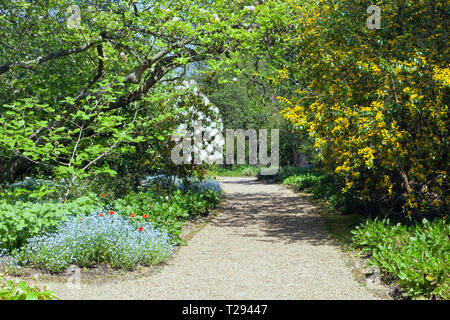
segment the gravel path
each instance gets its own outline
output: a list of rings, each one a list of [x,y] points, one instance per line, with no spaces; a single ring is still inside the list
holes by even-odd
[[[189,240],[189,245],[181,248],[159,271],[148,276],[129,280],[107,281],[103,283],[81,284],[81,289],[70,289],[65,283],[46,283],[60,298],[67,299],[377,299],[371,292],[354,280],[351,272],[346,266],[338,249],[329,242],[320,217],[314,208],[302,198],[291,191],[276,185],[262,183],[253,178],[222,178],[221,182],[226,195],[221,211],[214,219]]]

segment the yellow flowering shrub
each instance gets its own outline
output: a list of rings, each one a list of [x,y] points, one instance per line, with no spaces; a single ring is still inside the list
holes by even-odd
[[[448,103],[450,79],[448,39],[446,14],[449,8],[448,1],[402,1],[324,0],[320,1],[304,1],[294,9],[299,22],[294,34],[285,36],[284,43],[287,52],[295,52],[295,58],[287,60],[276,81],[277,86],[296,84],[294,93],[278,98],[284,106],[281,114],[299,130],[308,135],[313,149],[329,171],[341,179],[343,192],[349,192],[374,204],[395,205],[407,215],[419,212],[437,212],[448,211],[450,199],[448,178],[449,162],[449,141],[448,137],[449,119]],[[365,10],[371,5],[378,5],[381,10],[381,29],[368,29],[365,22],[370,15]]]

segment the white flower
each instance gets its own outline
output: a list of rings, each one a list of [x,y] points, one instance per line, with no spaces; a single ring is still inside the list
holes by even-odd
[[[223,159],[223,153],[219,151],[216,151],[213,156],[213,161],[217,161],[218,160]]]
[[[245,9],[248,10],[252,13],[255,11],[255,6],[251,5],[253,6],[245,6]]]
[[[220,132],[215,128],[210,131],[210,135],[211,137],[215,136]]]
[[[222,147],[225,143],[223,136],[219,135],[216,135],[214,141],[214,142],[217,146]]]
[[[203,147],[203,143],[201,141],[197,142],[194,146],[194,150],[198,150],[197,151],[201,149]]]
[[[180,18],[179,17],[175,17],[171,20],[175,21],[173,22],[180,21]]]
[[[237,82],[238,79],[235,77],[231,80],[233,80],[233,82]]]
[[[209,145],[206,147],[206,151],[208,151],[208,153],[211,153],[214,149],[213,145],[209,144],[211,145]]]
[[[217,14],[214,14],[213,17],[214,21],[220,21],[220,20]]]

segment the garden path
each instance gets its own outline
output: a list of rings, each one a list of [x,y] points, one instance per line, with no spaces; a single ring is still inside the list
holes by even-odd
[[[339,249],[330,242],[318,212],[306,199],[289,190],[277,185],[264,183],[250,177],[220,178],[226,197],[217,216],[189,240],[188,246],[182,247],[159,271],[137,279],[109,281],[102,283],[81,283],[81,288],[68,287],[65,283],[47,283],[61,299],[377,299],[375,295],[355,280],[350,269],[346,265]]]

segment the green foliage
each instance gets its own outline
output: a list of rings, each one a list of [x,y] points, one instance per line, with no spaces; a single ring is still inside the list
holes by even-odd
[[[42,291],[37,287],[29,285],[23,281],[11,280],[5,281],[0,277],[0,300],[59,300],[54,294],[54,292],[46,290]]]
[[[215,106],[219,109],[225,128],[232,129],[253,129],[257,130],[262,129],[278,129],[280,136],[279,146],[280,148],[280,163],[293,163],[294,153],[299,150],[299,140],[294,138],[294,133],[288,128],[288,124],[282,117],[280,113],[280,106],[276,100],[277,93],[276,88],[272,86],[266,75],[270,74],[272,66],[268,61],[267,53],[261,53],[261,58],[248,58],[239,63],[237,70],[227,71],[220,70],[216,72],[208,70],[199,71],[207,74],[199,80],[205,85],[205,91]],[[267,150],[270,152],[270,145]]]
[[[379,220],[369,220],[354,230],[354,245],[371,255],[370,263],[379,267],[390,281],[398,282],[408,297],[420,297],[450,299],[450,226],[447,221],[441,219],[430,222],[425,219],[420,223],[409,226],[391,223],[387,220]]]
[[[94,211],[97,207],[95,200],[92,195],[78,198],[74,201],[65,203],[45,202],[38,203],[22,201],[18,201],[11,203],[5,200],[0,200],[0,248],[12,249],[21,247],[29,238],[44,232],[49,232],[54,230],[63,221],[69,216],[84,215]]]
[[[366,211],[370,210],[372,203],[371,203],[364,199],[357,198],[354,194],[341,192],[342,185],[341,185],[339,180],[335,176],[317,169],[288,167],[282,167],[277,174],[272,178],[276,181],[293,187],[299,191],[305,190],[312,194],[314,198],[327,200],[334,208],[337,208],[345,214],[349,214],[357,212],[364,216],[366,215]],[[265,178],[264,176],[260,176],[261,180]]]
[[[70,179],[60,199],[67,201],[77,180],[108,174],[114,176],[124,168],[121,177],[178,169],[183,175],[189,170],[182,166],[172,167],[169,158],[171,147],[170,138],[180,119],[175,116],[197,102],[194,96],[178,89],[176,81],[182,79],[202,61],[213,71],[224,70],[230,71],[249,54],[259,51],[275,34],[291,25],[284,1],[266,1],[257,5],[254,11],[248,10],[244,3],[224,1],[174,1],[161,0],[136,4],[135,0],[107,1],[100,5],[91,1],[77,1],[81,15],[80,29],[67,27],[67,10],[71,4],[62,0],[39,3],[25,1],[3,2],[0,20],[0,36],[5,44],[0,47],[0,74],[2,78],[0,96],[0,181],[14,181],[31,167],[48,176]]]
[[[210,176],[236,177],[239,176],[256,176],[259,171],[260,170],[256,167],[248,165],[234,165],[232,166],[216,166],[212,167],[210,171],[208,172]]]
[[[92,193],[61,203],[49,199],[37,201],[32,201],[27,197],[14,197],[10,196],[0,199],[0,248],[12,250],[22,247],[28,239],[40,234],[53,231],[64,221],[69,217],[86,216],[98,210],[105,212],[113,210],[124,216],[134,215],[137,219],[144,219],[144,215],[158,227],[167,229],[177,242],[181,242],[179,236],[185,221],[196,216],[205,215],[216,206],[220,199],[220,190],[217,183],[205,183],[203,189],[174,190],[175,186],[167,189],[167,180],[164,180],[166,189],[159,189],[137,192],[130,191],[124,196],[116,198],[116,193],[108,190],[101,192],[98,187],[93,189],[99,191],[97,195]],[[20,187],[24,194],[28,194],[36,186],[27,179],[25,183],[16,183],[16,187]]]
[[[180,191],[176,191],[172,196],[171,201],[177,206],[184,209],[186,211],[181,215],[186,218],[189,217],[202,215],[206,215],[210,209],[215,208],[215,207],[219,201],[219,195],[211,190],[204,190],[206,191],[198,192],[188,191],[184,193]]]
[[[177,190],[169,195],[159,195],[154,193],[148,192],[131,193],[123,198],[112,201],[108,206],[116,211],[123,216],[130,216],[137,221],[144,221],[149,220],[153,222],[157,228],[165,228],[174,238],[176,242],[183,243],[180,238],[182,227],[186,220],[202,215],[206,215],[211,209],[215,208],[220,199],[220,195],[210,190],[206,190],[201,192],[194,192],[190,191],[184,192]]]

